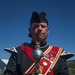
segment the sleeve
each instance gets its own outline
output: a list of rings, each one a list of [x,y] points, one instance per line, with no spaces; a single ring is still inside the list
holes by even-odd
[[[6,70],[4,71],[4,75],[17,75],[16,69],[16,65],[17,59],[16,60],[17,56],[16,53],[12,53],[9,59],[9,61],[6,67]]]
[[[61,57],[59,61],[59,75],[69,75],[68,67],[65,59]]]

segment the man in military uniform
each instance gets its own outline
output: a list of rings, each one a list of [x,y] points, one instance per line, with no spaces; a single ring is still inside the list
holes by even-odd
[[[63,48],[52,46],[50,46],[48,45],[46,40],[49,33],[48,20],[45,12],[37,13],[38,12],[33,12],[31,17],[29,31],[29,35],[28,35],[31,39],[32,37],[31,43],[23,43],[22,45],[15,48],[14,47],[12,48],[4,49],[6,50],[10,52],[11,52],[11,56],[8,63],[5,71],[4,74],[5,75],[69,75],[68,68],[66,64],[66,58],[62,55],[63,51]],[[39,72],[40,73],[36,74],[35,68],[35,64],[34,59],[31,54],[33,54],[31,53],[35,50],[36,42],[36,41],[40,43],[40,50],[42,50],[44,54],[45,55],[41,58],[39,68]]]

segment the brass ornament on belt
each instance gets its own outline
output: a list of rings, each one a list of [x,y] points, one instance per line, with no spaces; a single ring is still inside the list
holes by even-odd
[[[34,57],[35,67],[36,71],[34,75],[37,74],[39,74],[40,70],[40,61],[43,56],[44,56],[43,52],[40,48],[40,43],[36,41],[36,44],[35,49],[32,53],[33,59]]]

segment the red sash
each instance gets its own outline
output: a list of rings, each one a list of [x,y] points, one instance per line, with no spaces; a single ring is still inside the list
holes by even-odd
[[[53,46],[50,46],[46,49],[48,50],[45,50],[44,54],[45,56],[41,58],[40,62],[40,66],[39,70],[40,68],[40,73],[38,74],[48,75],[46,74],[50,75],[54,75],[54,72],[53,74],[52,70],[54,67],[59,58],[61,53],[62,53],[63,49],[64,48],[61,48]],[[23,51],[34,61],[34,58],[31,56],[32,52],[34,49],[28,46],[28,49],[26,51],[26,47],[27,46],[23,45],[21,46],[20,46]],[[24,75],[26,74],[30,75],[35,72],[35,69],[34,64],[36,63],[34,63],[26,70],[28,71],[25,71]]]

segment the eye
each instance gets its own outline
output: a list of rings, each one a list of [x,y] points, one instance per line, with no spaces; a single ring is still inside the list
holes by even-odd
[[[33,26],[36,28],[38,28],[40,26],[37,24]]]
[[[35,24],[31,27],[36,28],[40,27],[39,26],[38,24]]]
[[[48,26],[42,25],[41,26],[42,28],[46,28]]]

